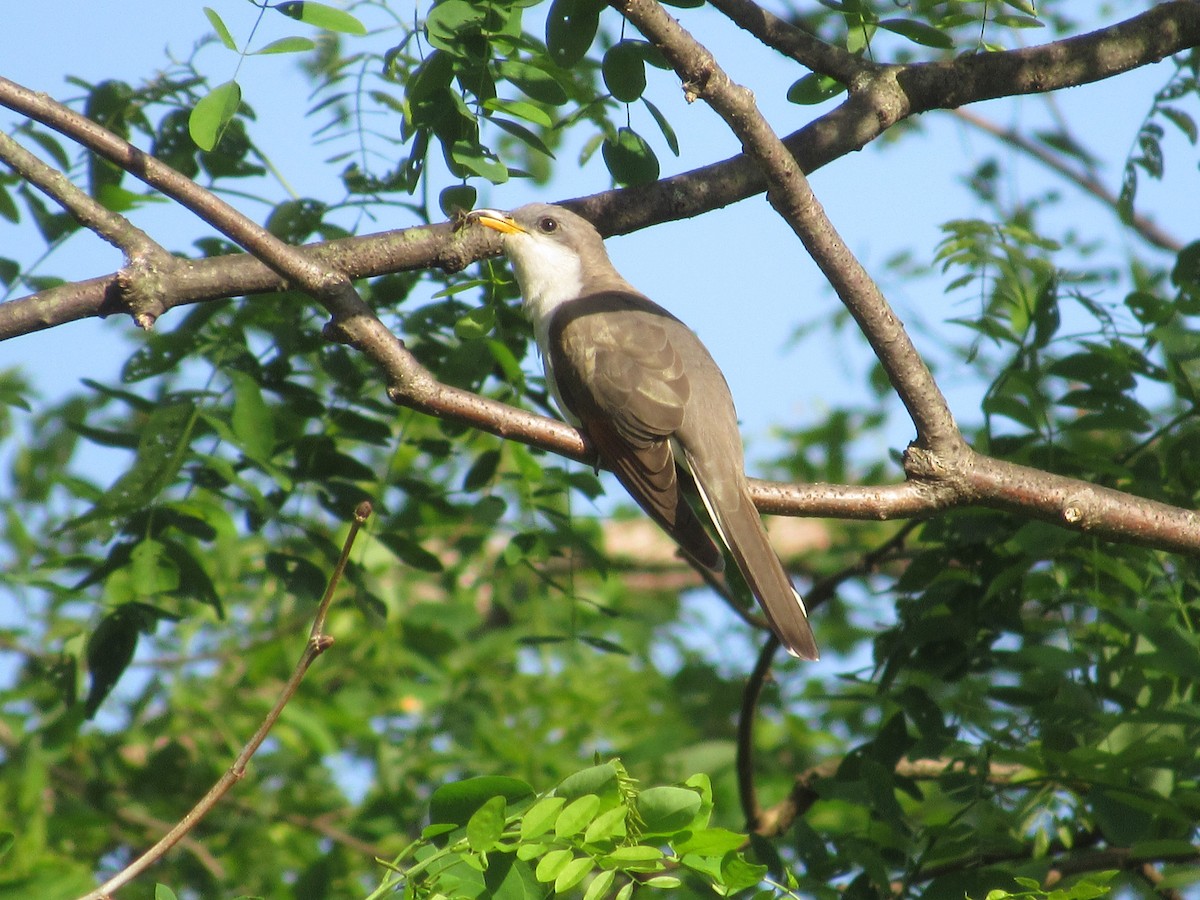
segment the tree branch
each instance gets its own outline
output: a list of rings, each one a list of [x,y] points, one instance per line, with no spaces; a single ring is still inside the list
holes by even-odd
[[[751,92],[731,80],[711,54],[658,5],[647,0],[612,0],[612,4],[664,54],[683,82],[685,95],[703,98],[726,123],[767,178],[769,200],[799,238],[859,326],[916,426],[918,445],[948,457],[966,448],[940,389],[876,284],[847,247],[811,190],[806,176],[757,108]]]
[[[108,900],[112,893],[132,881],[160,859],[195,827],[245,774],[250,759],[261,745],[293,696],[314,661],[333,644],[334,638],[324,633],[326,617],[359,530],[371,513],[371,504],[363,502],[355,511],[341,554],[321,599],[303,652],[278,698],[253,735],[236,757],[231,767],[178,823],[151,848],[95,890],[83,896],[80,900]]]
[[[989,120],[965,109],[959,109],[952,111],[956,118],[1010,146],[1019,150],[1074,184],[1081,190],[1099,201],[1115,214],[1118,206],[1118,197],[1114,194],[1090,172],[1083,172],[1069,165],[1046,148],[1027,138],[1014,129],[1004,128]],[[1140,214],[1134,214],[1130,224],[1142,238],[1152,245],[1173,253],[1178,253],[1183,247],[1182,242],[1159,227],[1151,220]]]
[[[828,76],[845,85],[852,85],[862,76],[877,72],[884,67],[868,59],[821,40],[802,28],[777,16],[750,0],[709,0],[712,6],[765,45],[796,61],[811,71]]]
[[[768,631],[768,638],[759,654],[756,664],[747,680],[738,717],[736,768],[739,795],[747,829],[759,834],[767,821],[776,822],[779,814],[774,808],[770,814],[764,813],[759,805],[754,780],[754,757],[753,728],[762,691],[775,653],[780,645],[774,634]],[[815,581],[805,596],[806,608],[811,612],[833,598],[841,585],[851,578],[874,571],[885,562],[887,558],[903,546],[909,536],[919,523],[913,520],[900,528],[891,537],[850,565],[833,574]]]

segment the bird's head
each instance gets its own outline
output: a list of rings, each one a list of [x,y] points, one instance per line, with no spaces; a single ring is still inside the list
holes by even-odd
[[[600,235],[588,221],[566,209],[548,204],[534,202],[507,213],[492,209],[477,209],[468,214],[467,221],[478,223],[501,233],[504,251],[511,261],[523,296],[534,314],[549,312],[558,305],[586,293],[592,282],[618,276],[610,263]]]

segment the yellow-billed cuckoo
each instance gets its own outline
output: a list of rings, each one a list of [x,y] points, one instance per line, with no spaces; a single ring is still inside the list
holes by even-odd
[[[802,601],[769,542],[763,523],[748,493],[742,445],[732,398],[723,374],[699,339],[686,325],[633,288],[612,266],[600,235],[588,221],[564,209],[546,204],[529,204],[509,213],[480,208],[468,217],[501,233],[505,252],[511,260],[554,397],[567,418],[587,433],[599,456],[639,504],[695,562],[716,575],[723,569],[724,557],[685,498],[685,487],[693,483],[716,529],[783,645],[795,656],[815,661],[819,655]]]

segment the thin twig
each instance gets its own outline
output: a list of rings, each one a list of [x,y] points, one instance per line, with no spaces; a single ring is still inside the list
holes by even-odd
[[[244,777],[248,762],[265,739],[287,704],[291,700],[312,663],[334,642],[333,637],[324,633],[324,626],[335,591],[340,583],[351,549],[360,529],[371,513],[371,503],[363,502],[356,509],[338,561],[319,604],[305,647],[292,673],[274,704],[254,734],[238,754],[230,768],[179,822],[151,848],[95,890],[85,895],[81,900],[107,900],[113,892],[129,883],[160,859],[201,821],[233,786]]]
[[[770,816],[765,816],[758,802],[754,778],[754,756],[753,731],[762,690],[768,675],[774,655],[780,645],[772,632],[761,650],[755,666],[747,680],[738,717],[736,745],[736,770],[740,801],[748,829],[761,835],[765,819],[770,818],[771,828],[778,828],[781,820],[778,810],[773,810]],[[920,525],[920,521],[914,520],[907,523],[885,541],[853,563],[830,575],[816,580],[805,596],[806,609],[811,613],[834,597],[838,588],[849,579],[875,570],[891,555],[901,548],[913,530]]]
[[[128,259],[144,253],[158,253],[166,255],[165,251],[144,232],[122,216],[108,209],[72,183],[64,174],[45,163],[8,135],[0,131],[0,158],[12,168],[14,172],[57,202],[81,224],[123,252]]]
[[[811,71],[828,76],[845,85],[851,85],[863,76],[880,71],[883,67],[862,56],[855,55],[842,48],[825,42],[801,28],[779,17],[750,0],[710,0],[711,5],[737,25],[750,33],[764,44],[797,61]]]
[[[1118,197],[1114,194],[1090,172],[1081,171],[1069,165],[1060,157],[1012,128],[1005,128],[986,118],[965,109],[956,109],[951,113],[965,123],[988,134],[1033,158],[1102,203],[1115,214],[1118,206]],[[1136,232],[1150,244],[1177,254],[1183,247],[1183,243],[1143,215],[1135,214],[1130,223]]]
[[[758,834],[763,813],[759,807],[754,777],[753,727],[759,702],[774,656],[780,645],[778,638],[772,632],[763,646],[745,686],[738,718],[736,740],[736,771],[739,796],[747,830]]]

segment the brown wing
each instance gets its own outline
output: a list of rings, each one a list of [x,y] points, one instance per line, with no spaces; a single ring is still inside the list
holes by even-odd
[[[678,471],[670,439],[682,424],[691,389],[681,357],[669,334],[681,324],[664,310],[638,294],[609,292],[585,297],[561,307],[550,324],[550,369],[561,399],[587,432],[602,460],[611,469],[634,499],[695,561],[714,572],[723,569],[723,556],[684,497],[680,479],[690,477]]]

